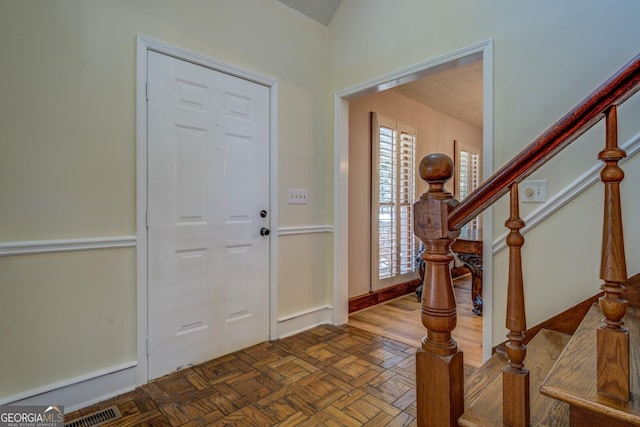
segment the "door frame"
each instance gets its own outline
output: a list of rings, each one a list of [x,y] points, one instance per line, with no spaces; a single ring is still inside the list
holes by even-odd
[[[243,69],[154,39],[138,33],[137,37],[136,106],[136,221],[137,233],[137,352],[136,385],[142,385],[148,382],[148,353],[147,340],[149,324],[148,320],[147,233],[147,96],[147,51],[153,51],[262,85],[269,89],[269,201],[270,217],[269,226],[271,230],[278,230],[278,193],[277,168],[278,152],[277,148],[278,80]],[[269,339],[277,339],[277,299],[278,233],[271,233],[269,240]]]
[[[348,322],[348,197],[349,173],[349,101],[359,97],[387,90],[430,74],[475,60],[483,59],[483,180],[493,173],[493,39],[488,40],[443,55],[338,91],[334,95],[334,237],[333,304],[334,324],[344,324]],[[489,207],[483,214],[483,265],[483,360],[487,360],[491,355],[493,339],[492,286],[493,246],[493,208]]]

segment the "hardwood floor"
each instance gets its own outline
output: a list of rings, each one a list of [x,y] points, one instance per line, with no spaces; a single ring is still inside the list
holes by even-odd
[[[161,377],[131,392],[65,415],[66,423],[116,404],[123,416],[102,426],[363,426],[416,426],[415,377],[415,352],[424,331],[420,322],[420,306],[413,294],[388,303],[353,314],[348,325],[340,326],[324,325],[284,339],[264,343]],[[374,318],[379,332],[366,331],[368,321],[355,321],[366,314]],[[470,287],[460,283],[456,288],[458,299],[470,298]],[[481,318],[470,317],[477,330],[481,334]],[[382,322],[384,317],[394,319],[393,325]],[[461,302],[458,312],[471,309]],[[472,340],[456,338],[460,344]],[[465,366],[465,377],[473,369]],[[411,325],[416,325],[415,332],[410,332]],[[462,318],[458,328],[465,324]],[[464,353],[468,364],[468,353]]]
[[[339,326],[324,325],[285,339],[265,343],[159,378],[129,393],[66,415],[66,423],[90,413],[116,404],[124,417],[103,425],[108,426],[339,426],[415,426],[415,347],[347,325]]]
[[[420,318],[421,306],[414,293],[370,308],[353,313],[349,317],[349,325],[416,347],[420,346],[421,339],[426,334],[426,330],[422,324]],[[464,355],[465,364],[475,369],[482,365],[482,317],[472,314],[471,291],[471,277],[468,275],[454,280],[454,289],[457,303],[458,323],[453,335]]]

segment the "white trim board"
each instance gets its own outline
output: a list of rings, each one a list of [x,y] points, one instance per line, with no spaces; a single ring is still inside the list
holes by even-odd
[[[523,235],[530,231],[550,216],[568,204],[573,200],[592,186],[600,182],[600,173],[603,167],[602,162],[598,162],[587,171],[563,189],[557,193],[546,202],[523,219],[526,225],[521,231]],[[636,134],[632,139],[620,146],[628,155],[618,163],[621,165],[628,160],[640,152],[640,134]],[[493,241],[491,250],[494,255],[507,248],[506,239],[508,232],[505,231],[503,234]]]
[[[0,399],[0,405],[10,404],[17,405],[48,405],[54,402],[65,407],[65,412],[70,412],[135,389],[135,368],[136,362],[132,361],[92,372],[76,377],[27,391]]]
[[[421,77],[473,61],[483,59],[483,173],[485,179],[493,172],[493,41],[490,39],[447,54],[419,63],[336,92],[334,96],[334,233],[334,255],[333,292],[334,298],[333,323],[342,325],[348,321],[348,194],[349,172],[349,137],[348,133],[349,113],[349,100],[385,90],[403,84]],[[492,290],[490,285],[484,288],[483,359],[487,360],[491,356],[492,342]],[[492,260],[491,242],[485,239],[483,243],[483,251],[485,255],[483,274],[483,282],[491,284],[493,258]],[[493,235],[493,210],[490,206],[483,214],[483,232],[487,235]]]
[[[278,230],[278,176],[278,83],[276,79],[252,72],[142,35],[137,35],[136,113],[137,193],[137,328],[137,347],[138,361],[135,386],[145,384],[148,380],[146,341],[148,327],[147,316],[147,234],[146,221],[147,199],[147,120],[146,92],[147,72],[147,51],[153,51],[164,54],[269,87],[270,107],[269,125],[270,129],[270,176],[269,180],[270,190],[269,200],[270,206],[270,228]],[[270,307],[270,339],[277,338],[278,324],[277,315],[278,239],[277,232],[270,237],[270,263],[269,267]]]
[[[309,234],[324,233],[333,233],[333,225],[317,225],[315,226],[304,226],[286,227],[282,227],[278,229],[278,236],[297,235]]]
[[[137,242],[136,236],[116,236],[112,237],[96,237],[72,239],[37,240],[26,241],[6,242],[0,243],[0,256],[9,256],[39,254],[76,251],[135,247]]]
[[[329,305],[325,305],[282,317],[278,319],[278,332],[279,338],[285,338],[315,327],[324,324],[331,324],[331,320],[333,316],[333,308]]]

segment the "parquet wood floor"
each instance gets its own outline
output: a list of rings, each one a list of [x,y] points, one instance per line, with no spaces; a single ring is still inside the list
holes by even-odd
[[[349,325],[340,326],[324,325],[284,339],[263,343],[157,379],[131,392],[66,415],[65,422],[116,404],[124,417],[103,426],[397,426],[415,426],[416,420],[414,354],[425,331],[420,322],[420,305],[413,294],[351,315]],[[456,287],[460,317],[464,317],[465,300],[470,300],[470,285],[460,281]],[[473,333],[481,339],[482,319],[471,314],[469,319],[476,323]],[[353,321],[365,312],[370,320]],[[474,370],[465,365],[465,377]],[[463,349],[467,364],[469,350]],[[383,324],[382,319],[393,320]],[[462,339],[456,337],[462,348]]]
[[[157,379],[131,392],[69,414],[65,418],[66,422],[114,404],[118,406],[124,417],[104,426],[373,426],[415,426],[415,347],[347,325],[341,326],[324,325],[285,339],[264,343]]]
[[[349,317],[349,324],[351,325],[388,338],[393,339],[414,347],[419,347],[426,330],[420,320],[421,306],[414,293],[400,298],[353,313]],[[452,334],[459,347],[463,351],[465,364],[472,368],[479,368],[482,364],[482,338],[483,318],[472,313],[471,292],[471,276],[467,275],[454,280],[454,289],[457,305],[458,320],[456,328]]]

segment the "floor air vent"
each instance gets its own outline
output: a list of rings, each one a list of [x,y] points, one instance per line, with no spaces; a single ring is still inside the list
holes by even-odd
[[[111,421],[116,420],[122,417],[122,416],[117,406],[114,405],[104,409],[82,417],[65,423],[65,427],[94,427],[99,426]]]

